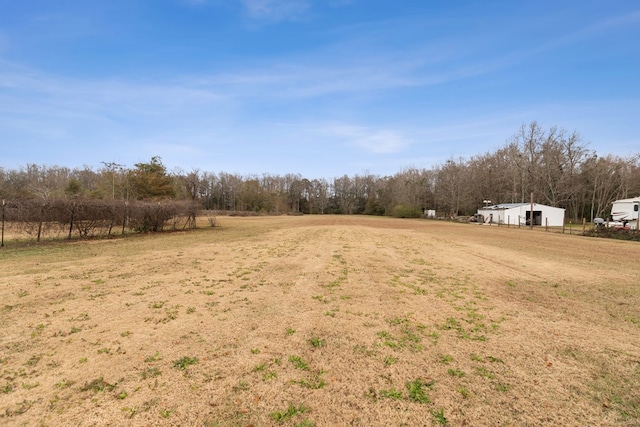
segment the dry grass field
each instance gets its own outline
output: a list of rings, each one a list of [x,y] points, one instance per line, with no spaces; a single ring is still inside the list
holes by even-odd
[[[218,218],[218,228],[102,240],[8,245],[0,250],[0,426],[632,426],[640,426],[640,244],[535,231],[433,221],[341,216],[304,216],[298,217]]]

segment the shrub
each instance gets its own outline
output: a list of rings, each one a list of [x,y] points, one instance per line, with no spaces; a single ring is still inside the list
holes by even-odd
[[[398,204],[393,208],[391,212],[391,216],[398,218],[420,218],[420,210],[414,207],[408,205],[402,204]]]

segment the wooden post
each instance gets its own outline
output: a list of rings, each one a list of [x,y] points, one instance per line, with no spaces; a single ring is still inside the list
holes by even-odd
[[[510,225],[510,215],[508,215],[508,220],[507,225],[508,229]]]
[[[563,219],[562,230],[562,234],[565,234],[565,223]]]
[[[545,217],[545,231],[548,231],[548,218]]]
[[[125,201],[124,206],[123,218],[122,227],[122,235],[126,234],[125,233],[125,228],[127,220],[127,213],[128,201]]]
[[[68,236],[68,240],[71,240],[72,236],[73,226],[74,222],[75,204],[74,202],[72,205],[70,221],[70,224]]]
[[[585,235],[586,231],[586,220],[587,219],[583,218],[583,233],[581,234]]]
[[[5,220],[5,201],[3,198],[2,203],[2,230],[0,247],[3,247],[4,245],[4,240]]]

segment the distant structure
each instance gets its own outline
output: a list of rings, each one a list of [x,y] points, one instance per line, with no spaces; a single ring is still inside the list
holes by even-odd
[[[424,216],[427,218],[436,218],[436,211],[432,209],[425,209],[424,212]]]
[[[534,226],[546,226],[561,227],[564,223],[565,209],[534,203],[532,211],[530,203],[503,203],[478,209],[476,217],[479,222],[496,224],[515,225],[530,225],[532,220]]]
[[[612,221],[629,227],[633,230],[637,230],[640,217],[640,195],[634,198],[620,199],[613,202],[611,212]]]

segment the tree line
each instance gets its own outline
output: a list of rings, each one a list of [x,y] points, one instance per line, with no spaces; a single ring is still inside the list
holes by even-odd
[[[612,200],[640,195],[640,153],[625,156],[601,155],[591,150],[576,131],[571,132],[555,126],[546,129],[535,121],[524,125],[496,151],[467,158],[450,159],[429,169],[410,167],[387,177],[367,173],[331,178],[309,179],[297,174],[276,175],[268,174],[244,176],[223,172],[168,170],[159,157],[152,157],[149,162],[136,164],[131,168],[113,163],[104,163],[102,168],[74,168],[29,164],[16,170],[0,168],[0,197],[7,201],[7,212],[12,221],[25,221],[30,224],[61,223],[68,226],[73,215],[77,223],[94,219],[111,232],[116,225],[148,230],[162,228],[169,221],[182,215],[188,218],[198,209],[232,212],[252,212],[266,214],[359,214],[418,217],[427,209],[436,211],[439,217],[471,216],[487,199],[495,203],[528,202],[532,193],[536,202],[566,209],[567,220],[609,216]],[[164,209],[162,214],[157,213],[155,223],[149,210],[158,210]]]
[[[70,239],[74,236],[83,238],[100,235],[124,234],[129,231],[140,232],[152,232],[161,231],[169,227],[174,230],[195,227],[198,208],[196,204],[186,201],[165,200],[161,202],[143,201],[121,202],[90,199],[51,199],[47,200],[27,198],[4,201],[2,206],[3,224],[10,223],[13,230],[33,236],[38,243],[43,236],[65,236]]]

